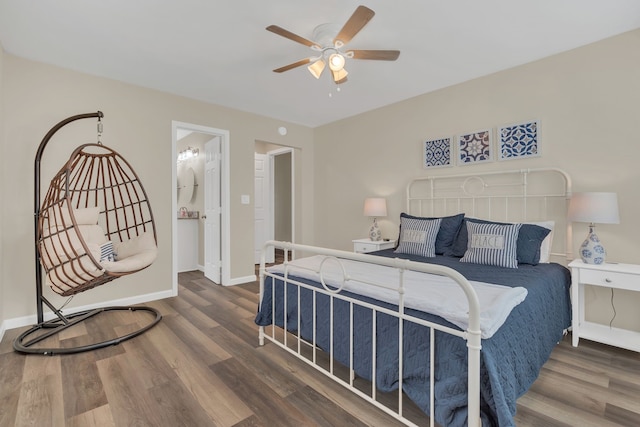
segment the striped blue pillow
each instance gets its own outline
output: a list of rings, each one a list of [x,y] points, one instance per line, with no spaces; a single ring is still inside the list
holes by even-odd
[[[100,258],[100,262],[107,261],[111,262],[115,261],[113,249],[113,244],[111,241],[107,241],[100,246],[101,257]]]
[[[400,241],[395,253],[418,255],[425,257],[435,257],[435,244],[442,220],[441,218],[433,219],[429,220],[403,217],[401,217],[401,228]]]
[[[503,225],[492,223],[485,224],[481,223],[466,222],[469,239],[467,249],[464,255],[459,261],[463,262],[512,268],[517,268],[518,264],[517,257],[517,241],[520,228],[522,224]]]

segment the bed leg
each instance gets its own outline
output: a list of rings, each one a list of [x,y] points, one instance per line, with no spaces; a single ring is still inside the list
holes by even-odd
[[[264,326],[259,326],[259,344],[260,346],[264,346]]]
[[[353,381],[354,381],[356,377],[355,372],[353,369],[350,369],[350,380]]]

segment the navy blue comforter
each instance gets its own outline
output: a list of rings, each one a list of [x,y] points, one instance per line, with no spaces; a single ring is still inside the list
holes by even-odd
[[[517,270],[459,262],[459,258],[442,256],[427,258],[395,254],[392,249],[375,253],[382,256],[398,257],[448,266],[462,273],[467,279],[510,286],[522,286],[528,290],[527,299],[514,308],[504,324],[491,338],[482,340],[481,363],[481,416],[485,426],[514,426],[513,417],[516,411],[516,399],[527,391],[537,377],[540,369],[570,324],[569,271],[559,264],[520,265]],[[467,353],[466,342],[460,338],[436,332],[435,415],[437,423],[447,426],[467,425]],[[429,414],[429,329],[406,321],[404,331],[403,391],[424,411]],[[378,312],[376,320],[376,384],[379,390],[392,391],[398,389],[398,319]],[[355,307],[354,312],[354,369],[356,374],[368,380],[372,380],[372,315],[369,309]],[[313,336],[312,309],[313,300],[311,291],[289,285],[286,292],[287,308],[287,329],[293,332],[298,329],[298,292],[300,292],[300,334],[310,342]],[[349,366],[349,305],[337,299],[334,303],[334,333],[333,346],[334,358],[344,365]],[[329,296],[318,295],[316,302],[316,344],[328,353],[331,349],[329,325]],[[264,295],[255,321],[258,325],[265,326],[272,324],[272,280],[267,277]],[[275,325],[284,326],[283,282],[276,279],[275,294]],[[430,314],[407,309],[409,314],[460,329],[441,318]],[[357,298],[391,308],[395,306],[363,297]],[[303,279],[298,279],[316,287],[316,283]]]

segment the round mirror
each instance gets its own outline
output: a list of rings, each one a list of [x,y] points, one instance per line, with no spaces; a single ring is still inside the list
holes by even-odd
[[[194,169],[190,167],[182,170],[179,177],[179,190],[178,201],[179,207],[181,207],[191,202],[194,193],[195,175]]]

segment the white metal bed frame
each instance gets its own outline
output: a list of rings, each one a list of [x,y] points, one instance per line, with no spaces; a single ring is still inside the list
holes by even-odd
[[[260,268],[260,302],[263,298],[265,277],[272,277],[313,292],[314,309],[313,318],[313,339],[309,342],[300,336],[300,310],[298,310],[297,330],[295,334],[283,332],[274,322],[269,327],[259,326],[259,344],[264,345],[265,339],[284,349],[406,425],[415,426],[414,422],[405,417],[402,398],[403,320],[430,327],[430,415],[430,426],[434,425],[434,353],[435,330],[461,337],[467,341],[468,355],[468,426],[481,426],[480,411],[480,358],[481,344],[478,297],[468,281],[459,273],[447,267],[284,242],[268,241],[263,251]],[[571,223],[566,219],[567,203],[571,195],[570,177],[560,169],[527,169],[466,175],[418,177],[409,183],[406,190],[407,213],[419,216],[445,216],[465,211],[467,217],[479,217],[492,220],[518,222],[554,220],[561,239],[554,238],[553,256],[558,257],[565,263],[571,256]],[[354,387],[353,362],[353,305],[366,307],[372,311],[373,345],[375,350],[376,313],[385,313],[398,319],[399,380],[397,408],[391,409],[376,399],[375,351],[372,351],[373,378],[370,395]],[[468,300],[469,308],[468,330],[461,331],[415,317],[405,313],[403,274],[407,269],[450,277],[462,288]],[[322,269],[325,260],[340,263],[340,259],[359,261],[392,267],[398,270],[399,283],[393,284],[357,280],[371,285],[394,289],[398,294],[398,311],[391,310],[348,297],[340,293],[346,282],[358,279],[343,274],[342,286],[335,290],[326,286]],[[316,339],[315,305],[317,294],[329,295],[331,303],[330,325],[331,341],[333,343],[333,308],[335,299],[347,301],[351,318],[349,379],[345,380],[334,373],[333,344],[329,356],[330,364],[328,369],[318,365]],[[326,256],[318,272],[323,287],[317,288],[289,277],[289,252],[308,255]],[[284,277],[267,272],[265,264],[265,252],[271,248],[279,248],[285,251]],[[302,354],[304,349],[313,351],[311,358]],[[285,297],[284,316],[287,312],[287,302]],[[271,312],[275,315],[275,302]],[[298,307],[300,307],[300,297],[298,292]]]

